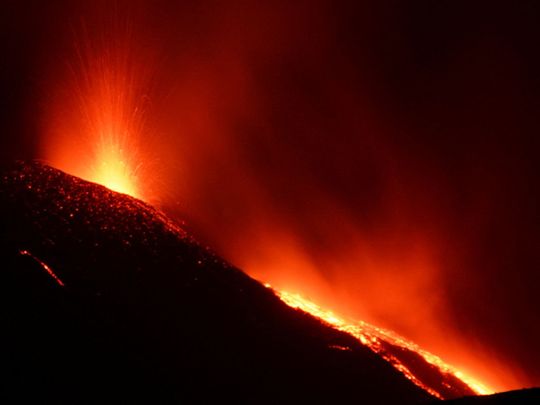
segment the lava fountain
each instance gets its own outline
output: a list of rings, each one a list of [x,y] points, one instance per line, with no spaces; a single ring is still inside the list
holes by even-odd
[[[48,104],[52,104],[47,113],[46,134],[42,148],[44,157],[58,168],[80,177],[106,186],[112,190],[148,200],[151,199],[148,173],[150,158],[142,152],[141,141],[144,137],[148,143],[145,111],[146,89],[144,64],[140,63],[131,49],[133,42],[130,28],[126,26],[108,35],[104,35],[101,41],[91,41],[86,33],[75,51],[77,56],[69,68],[69,74],[62,79]]]

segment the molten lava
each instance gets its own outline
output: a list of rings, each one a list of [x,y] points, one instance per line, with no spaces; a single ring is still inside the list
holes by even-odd
[[[397,347],[417,353],[428,363],[438,368],[444,374],[449,374],[464,382],[467,386],[477,394],[482,395],[492,394],[496,392],[478,381],[444,362],[441,358],[424,350],[414,343],[407,340],[390,331],[374,326],[362,321],[350,321],[329,310],[325,310],[313,302],[306,299],[298,294],[294,294],[284,291],[275,291],[278,296],[288,305],[308,313],[341,331],[348,333],[356,338],[363,344],[382,357],[391,364],[407,378],[417,385],[436,397],[445,400],[445,395],[422,381],[401,359],[385,347],[385,342]],[[270,289],[271,284],[264,284]]]
[[[140,187],[138,186],[137,167],[124,156],[125,152],[120,146],[116,145],[109,141],[105,141],[105,144],[100,147],[96,163],[88,177],[88,180],[101,184],[112,190],[136,197],[140,195]]]

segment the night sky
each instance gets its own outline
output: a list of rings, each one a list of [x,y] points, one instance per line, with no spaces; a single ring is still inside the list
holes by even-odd
[[[258,279],[307,294],[347,314],[396,330],[449,360],[484,374],[493,384],[506,389],[540,385],[540,315],[540,263],[539,178],[540,14],[533,2],[521,1],[499,6],[491,2],[420,1],[352,2],[219,2],[135,1],[115,2],[2,1],[0,16],[0,106],[1,161],[38,158],[56,164],[49,150],[62,140],[50,134],[67,122],[64,137],[77,138],[76,110],[71,106],[69,73],[78,67],[75,49],[107,46],[114,52],[117,37],[126,34],[133,75],[141,74],[137,96],[145,101],[146,131],[136,139],[153,170],[151,201],[175,218],[186,218],[197,237]],[[82,146],[72,154],[85,154]]]

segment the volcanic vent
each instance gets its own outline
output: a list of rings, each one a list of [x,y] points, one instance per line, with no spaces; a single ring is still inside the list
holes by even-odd
[[[0,185],[3,279],[3,342],[4,399],[83,402],[111,402],[116,399],[126,403],[202,402],[267,403],[302,402],[335,403],[356,398],[372,403],[417,403],[432,400],[434,395],[445,398],[475,394],[472,389],[453,375],[429,363],[417,352],[394,344],[372,331],[381,349],[377,354],[364,342],[284,303],[273,291],[227,263],[199,244],[178,225],[144,202],[72,176],[40,163],[17,163],[3,171]]]

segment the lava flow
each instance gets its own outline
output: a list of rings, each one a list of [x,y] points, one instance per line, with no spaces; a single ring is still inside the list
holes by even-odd
[[[27,256],[31,258],[39,264],[48,275],[52,277],[55,282],[62,287],[66,286],[63,282],[54,272],[48,265],[28,251],[26,250],[20,250],[20,255],[25,256]]]
[[[382,357],[391,364],[407,378],[417,385],[436,397],[442,399],[446,397],[443,393],[423,382],[402,360],[398,352],[389,350],[388,344],[417,353],[428,363],[438,368],[443,375],[449,374],[462,381],[478,395],[487,395],[496,392],[473,378],[447,364],[439,357],[424,350],[414,343],[407,340],[391,331],[374,326],[362,321],[350,321],[336,314],[332,311],[324,309],[299,295],[283,291],[275,291],[278,296],[288,305],[308,313],[341,331],[348,333],[356,338],[363,344]],[[443,383],[446,388],[450,388],[449,383]],[[265,284],[267,288],[272,288],[270,284]]]

